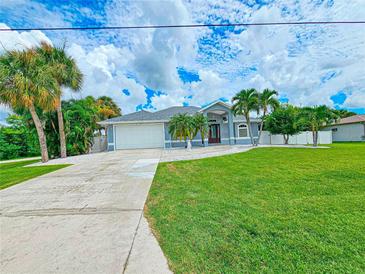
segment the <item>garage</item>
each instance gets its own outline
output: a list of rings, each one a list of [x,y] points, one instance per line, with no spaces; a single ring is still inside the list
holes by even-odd
[[[160,148],[164,147],[164,127],[163,123],[143,123],[141,124],[119,124],[115,125],[115,137],[116,149],[126,149],[149,148]]]

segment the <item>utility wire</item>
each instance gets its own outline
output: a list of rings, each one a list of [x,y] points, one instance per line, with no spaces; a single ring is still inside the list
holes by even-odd
[[[294,25],[336,25],[365,24],[365,21],[301,21],[297,22],[273,22],[251,23],[230,23],[222,24],[219,23],[215,24],[196,24],[174,25],[152,25],[130,26],[97,26],[75,27],[46,27],[24,28],[14,28],[8,29],[0,28],[0,32],[19,31],[30,31],[34,30],[45,31],[73,31],[96,30],[117,30],[140,29],[152,29],[175,28],[190,28],[213,27],[237,27],[260,26],[271,26]]]

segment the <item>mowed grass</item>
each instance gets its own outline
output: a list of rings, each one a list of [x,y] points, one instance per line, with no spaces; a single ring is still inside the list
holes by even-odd
[[[6,163],[0,164],[0,190],[22,182],[35,177],[57,170],[69,166],[68,164],[56,165],[39,166],[33,167],[26,167],[24,166],[40,161],[38,160],[25,160],[27,161],[22,161]]]
[[[364,273],[365,269],[365,144],[333,144],[330,149],[260,148],[244,153],[200,160],[165,163],[159,164],[146,206],[145,212],[173,271],[177,273],[313,273]]]

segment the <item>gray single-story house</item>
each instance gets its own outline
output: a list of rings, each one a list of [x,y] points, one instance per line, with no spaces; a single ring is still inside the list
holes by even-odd
[[[170,118],[176,114],[181,113],[186,113],[192,115],[196,113],[202,113],[207,116],[209,123],[209,129],[208,138],[202,143],[199,132],[192,142],[192,146],[204,146],[220,144],[249,144],[250,142],[246,121],[243,116],[234,116],[230,105],[221,101],[216,101],[204,107],[186,106],[176,106],[153,112],[143,110],[102,121],[98,123],[106,128],[107,136],[107,147],[108,151],[123,149],[150,148],[162,148],[181,147],[185,146],[184,141],[173,139],[168,130]],[[254,138],[257,139],[258,135],[258,127],[260,120],[257,118],[251,118],[251,126]]]
[[[334,142],[355,141],[365,141],[365,115],[354,115],[349,117],[343,118],[338,121],[334,124],[325,128],[324,130],[332,130],[332,139]]]

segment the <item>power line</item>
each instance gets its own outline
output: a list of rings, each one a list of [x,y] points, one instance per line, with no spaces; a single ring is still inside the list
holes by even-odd
[[[273,22],[251,23],[230,23],[222,24],[219,23],[215,24],[200,24],[166,25],[152,25],[130,26],[97,26],[75,27],[46,27],[24,28],[0,29],[0,32],[19,31],[30,31],[34,30],[45,31],[73,31],[96,30],[117,30],[140,29],[151,29],[174,28],[190,28],[213,27],[237,27],[260,26],[271,26],[294,25],[336,25],[365,24],[365,21],[304,21],[300,22]]]

